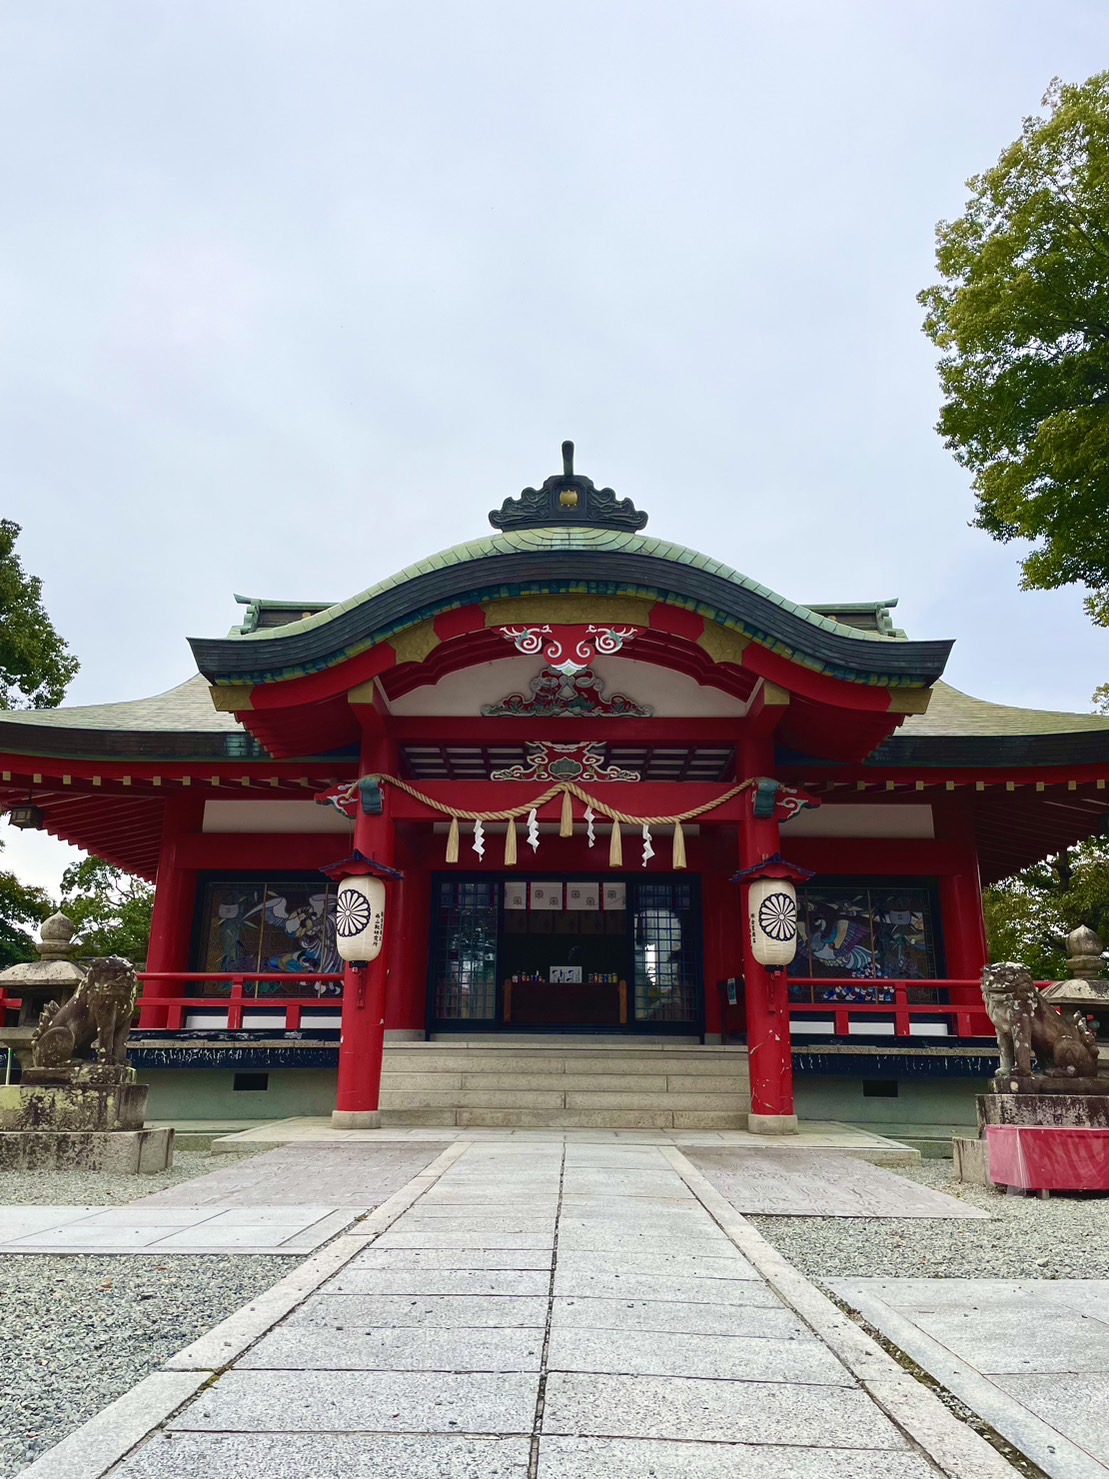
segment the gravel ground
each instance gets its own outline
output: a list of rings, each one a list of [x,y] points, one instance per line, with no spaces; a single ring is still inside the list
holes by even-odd
[[[301,1257],[235,1256],[14,1256],[0,1257],[0,1473],[10,1477],[153,1370],[157,1365],[293,1270]]]
[[[935,1160],[890,1172],[938,1190],[991,1213],[991,1220],[889,1219],[749,1216],[748,1220],[795,1265],[812,1277],[1109,1278],[1109,1199],[1102,1196],[1053,1194],[1047,1201],[1032,1197],[1008,1197],[990,1189],[955,1182],[951,1160]]]
[[[0,1474],[10,1477],[140,1380],[165,1359],[289,1273],[304,1256],[15,1256],[0,1257]],[[130,1202],[249,1157],[178,1149],[171,1170],[154,1175],[106,1175],[84,1172],[0,1172],[0,1204],[87,1205],[103,1206]]]
[[[225,1169],[259,1152],[255,1149],[244,1153],[211,1155],[207,1150],[176,1150],[172,1167],[166,1171],[151,1175],[126,1174],[114,1176],[89,1172],[42,1172],[12,1171],[0,1172],[0,1205],[87,1205],[104,1206],[131,1202],[150,1194],[216,1170]]]

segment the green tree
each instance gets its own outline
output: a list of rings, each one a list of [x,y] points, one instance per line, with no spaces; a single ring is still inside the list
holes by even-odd
[[[154,893],[152,886],[97,857],[90,856],[66,869],[62,879],[62,909],[77,925],[76,943],[79,957],[120,955],[137,965],[145,964],[148,949]]]
[[[38,958],[33,942],[33,933],[39,923],[51,913],[53,906],[49,895],[42,889],[24,884],[10,871],[0,871],[0,968]]]
[[[1009,878],[984,891],[984,904],[991,960],[1017,960],[1027,965],[1037,979],[1061,979],[1066,973],[1065,937],[1075,927],[1084,923],[1109,942],[1109,843],[1102,839],[1089,839]]]
[[[40,579],[26,573],[14,549],[21,527],[10,520],[0,520],[0,710],[58,706],[79,665],[53,626],[42,605]],[[52,902],[43,890],[25,885],[12,873],[0,870],[0,966],[37,958],[32,941],[33,928],[51,912]]]
[[[1001,542],[1021,537],[1034,545],[1022,562],[1022,587],[1047,590],[1080,581],[1091,589],[1086,605],[1093,619],[1109,625],[1109,71],[1076,86],[1053,80],[1043,100],[1047,115],[1025,118],[1021,136],[1004,150],[994,167],[966,182],[972,194],[962,217],[937,226],[937,265],[942,281],[921,293],[926,333],[941,351],[939,370],[944,397],[938,428],[959,462],[973,473],[977,504],[976,525]]]
[[[21,526],[9,520],[0,520],[0,709],[35,707],[56,707],[63,699],[66,689],[78,670],[78,662],[54,628],[42,605],[40,579],[25,572],[15,549]]]

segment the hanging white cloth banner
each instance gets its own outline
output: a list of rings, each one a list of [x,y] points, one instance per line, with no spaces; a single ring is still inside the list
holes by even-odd
[[[527,822],[527,842],[531,847],[534,853],[538,850],[539,842],[539,829],[536,810],[534,808],[528,813]]]
[[[764,878],[751,883],[748,894],[748,920],[753,954],[756,961],[765,966],[779,969],[793,962],[797,946],[797,905],[794,884],[788,880]]]
[[[587,806],[584,815],[584,819],[587,825],[587,840],[589,848],[593,848],[596,840],[594,824],[595,820],[595,815],[591,807]]]
[[[485,850],[485,834],[482,822],[480,818],[474,820],[473,833],[474,840],[472,846],[479,859],[484,860]]]
[[[343,961],[364,964],[376,959],[382,949],[385,911],[385,885],[381,879],[368,876],[356,876],[343,879],[338,886],[335,910],[337,952]]]
[[[650,859],[655,855],[652,843],[650,829],[648,825],[644,824],[642,828],[643,846],[643,853],[642,866],[646,868]]]

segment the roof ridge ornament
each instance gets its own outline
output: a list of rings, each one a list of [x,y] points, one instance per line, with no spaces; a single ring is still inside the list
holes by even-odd
[[[616,529],[636,533],[646,525],[649,516],[636,508],[629,498],[618,499],[611,488],[596,488],[592,480],[574,472],[574,442],[567,440],[562,443],[563,471],[546,479],[540,488],[525,487],[518,498],[506,499],[499,510],[490,510],[489,521],[494,528],[502,530],[569,525]]]

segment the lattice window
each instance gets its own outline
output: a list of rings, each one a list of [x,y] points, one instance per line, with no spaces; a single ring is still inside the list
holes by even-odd
[[[496,1014],[497,990],[498,882],[481,880],[441,879],[436,882],[432,967],[435,1016],[442,1020],[492,1021]]]
[[[700,966],[699,934],[694,885],[689,881],[635,881],[632,886],[635,972],[634,989],[634,1015],[637,1023],[697,1021],[697,984]]]

